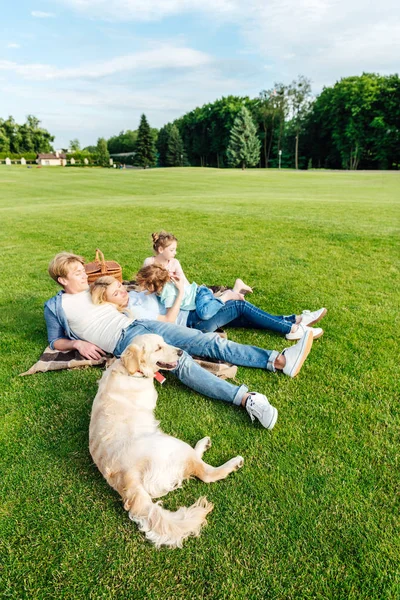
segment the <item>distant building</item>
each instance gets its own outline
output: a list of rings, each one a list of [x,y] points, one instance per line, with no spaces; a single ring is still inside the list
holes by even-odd
[[[66,154],[58,152],[52,153],[41,153],[37,154],[36,159],[37,164],[43,166],[65,166],[67,161]]]

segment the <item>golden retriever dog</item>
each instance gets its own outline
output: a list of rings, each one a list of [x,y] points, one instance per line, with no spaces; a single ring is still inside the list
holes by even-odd
[[[183,540],[189,536],[198,536],[201,528],[206,522],[206,516],[214,506],[201,496],[191,507],[181,507],[175,513],[164,509],[159,501],[155,503],[151,499],[161,497],[182,485],[183,480],[194,476],[207,483],[223,479],[243,465],[243,457],[237,456],[219,467],[212,467],[202,460],[203,453],[212,445],[209,437],[202,438],[193,448],[184,442],[162,432],[154,415],[157,397],[153,379],[158,369],[174,369],[182,351],[166,344],[161,336],[150,334],[139,336],[107,370],[100,380],[98,392],[94,400],[91,415],[89,438],[90,453],[95,463],[107,481],[121,496],[130,517],[156,546],[181,547]]]

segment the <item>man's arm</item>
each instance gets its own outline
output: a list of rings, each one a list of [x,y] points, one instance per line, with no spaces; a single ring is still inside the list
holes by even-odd
[[[59,338],[53,342],[53,346],[55,350],[66,351],[76,349],[83,357],[87,359],[98,360],[107,353],[96,345],[82,340],[72,340],[65,338]]]
[[[66,333],[54,313],[46,306],[44,313],[46,323],[49,345],[53,349],[64,351],[76,349],[84,358],[98,360],[106,353],[103,350],[94,344],[80,340],[73,340],[66,337]]]

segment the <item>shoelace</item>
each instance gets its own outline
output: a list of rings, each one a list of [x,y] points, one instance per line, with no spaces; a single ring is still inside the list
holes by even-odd
[[[261,416],[261,414],[258,409],[257,411],[257,406],[255,402],[250,395],[247,401],[246,408],[246,409],[249,408],[249,410],[247,411],[252,421],[256,420],[255,419],[255,417],[253,413],[255,413]]]

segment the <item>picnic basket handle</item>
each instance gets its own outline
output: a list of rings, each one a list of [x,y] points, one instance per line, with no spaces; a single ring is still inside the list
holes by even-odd
[[[101,250],[97,248],[96,250],[95,261],[101,265],[101,271],[102,275],[106,274],[107,273],[107,269],[104,257],[104,255]]]

